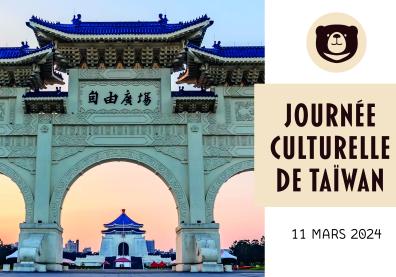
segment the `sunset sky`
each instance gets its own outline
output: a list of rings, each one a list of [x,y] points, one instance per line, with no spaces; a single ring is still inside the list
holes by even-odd
[[[177,214],[176,207],[173,197],[162,180],[149,170],[141,166],[126,162],[111,162],[94,167],[79,178],[72,186],[64,202],[61,219],[64,230],[63,241],[80,239],[81,247],[91,247],[95,250],[99,250],[103,225],[110,222],[120,215],[122,207],[126,209],[126,213],[133,219],[143,224],[146,231],[146,239],[155,239],[157,248],[167,250],[175,247],[175,229],[177,225]],[[215,204],[215,221],[220,223],[221,243],[223,248],[228,248],[234,240],[260,238],[264,232],[264,213],[263,208],[256,206],[254,200],[254,180],[252,171],[235,176],[223,185]],[[6,243],[11,243],[18,240],[18,224],[24,221],[24,206],[23,199],[15,183],[5,176],[0,175],[0,238]]]
[[[2,0],[0,14],[3,24],[0,24],[0,47],[19,46],[21,41],[28,41],[31,47],[37,47],[37,42],[32,30],[24,24],[33,14],[51,21],[70,22],[74,14],[81,13],[83,21],[156,21],[159,13],[167,14],[170,23],[192,20],[206,13],[214,21],[214,25],[209,28],[202,44],[210,48],[215,40],[221,40],[222,45],[264,45],[264,0],[258,0],[227,0],[222,1],[202,0],[196,2],[176,0],[166,1],[159,0],[146,1],[124,0],[111,1],[103,0],[62,0],[54,1],[46,0],[26,1]],[[113,162],[100,165],[88,171],[75,182],[68,193],[62,210],[62,226],[64,230],[64,241],[80,239],[82,247],[90,246],[95,250],[99,250],[103,224],[114,220],[120,213],[121,209],[125,208],[128,215],[138,222],[144,224],[147,239],[155,239],[157,248],[167,250],[175,247],[175,229],[177,225],[177,214],[173,197],[164,183],[152,172],[140,166],[124,162]],[[221,224],[221,240],[223,248],[228,248],[234,240],[260,238],[264,231],[264,210],[254,205],[254,181],[252,172],[247,172],[232,178],[223,186],[216,201],[215,212],[215,220]],[[7,243],[18,241],[18,223],[23,222],[24,216],[24,205],[22,197],[16,185],[4,176],[0,175],[0,238]],[[172,84],[173,90],[178,86]]]

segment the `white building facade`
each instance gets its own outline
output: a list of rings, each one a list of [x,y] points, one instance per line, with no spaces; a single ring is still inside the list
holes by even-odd
[[[145,231],[140,229],[144,226],[141,224],[137,223],[127,216],[124,208],[121,215],[116,219],[112,222],[104,225],[106,230],[102,231],[102,239],[100,251],[100,255],[107,257],[112,257],[116,256],[117,258],[122,257],[144,257],[148,255],[146,244],[145,237],[144,238]]]

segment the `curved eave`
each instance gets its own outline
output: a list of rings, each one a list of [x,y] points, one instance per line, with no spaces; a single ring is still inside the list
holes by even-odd
[[[109,228],[140,228],[144,226],[143,224],[104,224],[104,227]]]
[[[188,66],[184,73],[180,76],[178,78],[176,81],[176,84],[195,84],[196,82],[196,78],[191,78],[190,73],[189,67]]]
[[[49,49],[43,49],[42,51],[38,51],[34,53],[23,56],[16,58],[12,58],[0,59],[0,65],[5,65],[22,64],[26,64],[39,59],[43,58],[47,55],[52,53],[52,48],[47,48]]]
[[[143,230],[138,232],[139,231],[125,231],[125,232],[113,230],[114,231],[108,231],[104,230],[103,232],[102,230],[102,234],[119,234],[117,233],[121,234],[123,233],[138,234],[144,234],[147,232]]]
[[[176,84],[184,84],[195,85],[197,81],[196,78],[192,78],[191,76],[191,79],[188,75],[188,77],[182,78],[176,80]]]
[[[163,34],[104,34],[100,35],[90,34],[73,34],[57,30],[40,24],[32,21],[30,21],[26,24],[35,31],[37,36],[37,32],[41,32],[45,34],[49,37],[56,37],[61,38],[67,41],[75,41],[79,42],[98,41],[102,40],[109,41],[115,41],[119,40],[130,41],[165,41],[174,40],[190,33],[202,31],[201,32],[200,36],[203,36],[205,30],[214,22],[209,19],[202,22],[196,24],[174,32]]]
[[[52,85],[57,84],[64,85],[65,83],[62,78],[57,76],[53,74],[48,80],[45,80],[49,83],[48,84]]]
[[[206,52],[198,49],[189,47],[188,50],[191,53],[201,58],[211,60],[215,62],[227,63],[238,64],[243,63],[250,64],[255,63],[260,64],[264,64],[266,58],[262,57],[224,57]]]

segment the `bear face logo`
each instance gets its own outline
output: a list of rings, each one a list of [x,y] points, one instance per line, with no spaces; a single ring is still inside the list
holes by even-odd
[[[354,56],[358,48],[358,30],[356,26],[348,26],[344,25],[334,24],[335,25],[319,26],[316,29],[316,49],[319,55],[324,59],[330,62],[335,63],[341,63],[348,60]]]

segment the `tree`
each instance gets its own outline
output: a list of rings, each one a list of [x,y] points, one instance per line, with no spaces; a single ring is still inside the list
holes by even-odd
[[[264,264],[265,240],[264,236],[259,240],[251,240],[253,241],[245,240],[235,241],[230,248],[233,255],[237,256],[239,265],[249,265]]]
[[[14,246],[10,245],[8,245],[4,244],[2,240],[0,238],[0,265],[4,264],[6,261],[6,257],[14,252],[17,249]]]

